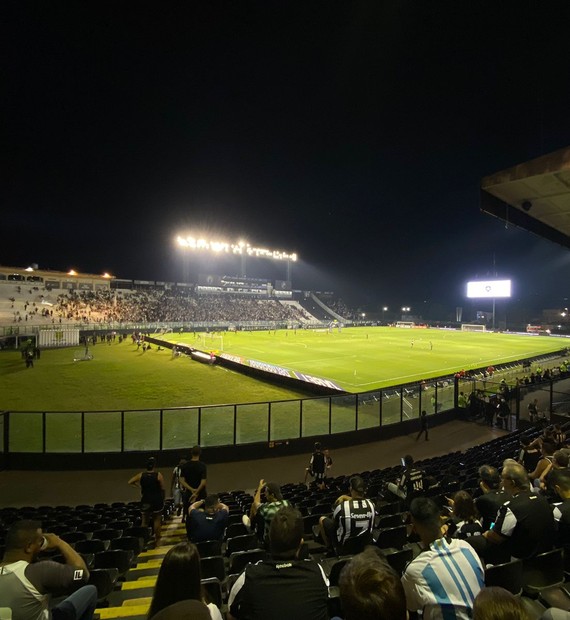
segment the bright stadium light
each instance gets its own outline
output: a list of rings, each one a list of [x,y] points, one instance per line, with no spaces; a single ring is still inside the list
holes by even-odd
[[[264,248],[257,248],[242,240],[236,243],[232,243],[216,240],[212,240],[190,236],[179,236],[177,238],[177,243],[180,247],[195,250],[199,250],[210,251],[217,254],[225,253],[237,255],[295,262],[299,259],[297,253],[288,253],[283,251]]]

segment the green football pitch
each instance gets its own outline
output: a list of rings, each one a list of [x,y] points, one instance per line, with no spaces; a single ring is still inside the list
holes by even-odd
[[[327,435],[331,415],[332,433],[355,429],[354,399],[342,396],[304,401],[301,417],[298,400],[308,394],[248,377],[222,367],[199,363],[186,356],[173,357],[169,349],[158,350],[156,346],[144,353],[129,338],[121,343],[99,344],[89,349],[94,359],[80,362],[85,349],[77,347],[44,351],[34,367],[27,370],[18,351],[0,352],[0,409],[17,412],[10,420],[10,450],[31,452],[42,451],[42,416],[34,412],[56,412],[46,414],[46,450],[58,452],[80,452],[82,413],[84,411],[85,451],[116,451],[121,449],[121,411],[125,411],[123,429],[124,450],[156,450],[159,446],[160,409],[220,405],[202,410],[199,439],[203,446],[228,444],[234,442],[234,411],[236,416],[236,441],[243,442],[274,440],[298,437],[301,424],[303,436]],[[560,350],[562,342],[558,339],[497,334],[387,328],[348,328],[331,333],[310,330],[208,334],[170,334],[163,337],[201,349],[227,352],[248,359],[254,359],[332,381],[353,393],[449,374],[463,368],[483,367]],[[173,409],[163,412],[163,449],[186,448],[198,442],[198,410]],[[378,425],[378,407],[364,401],[369,406],[359,409],[358,428]],[[382,407],[383,424],[400,420],[400,399],[389,399]],[[417,417],[418,398],[404,402],[403,416]],[[448,387],[439,396],[446,405],[453,396]],[[271,429],[268,425],[267,402],[271,401]],[[249,403],[234,409],[233,403]]]
[[[482,332],[464,332],[429,329],[407,329],[383,327],[359,328],[336,330],[279,330],[275,332],[226,332],[218,334],[169,334],[164,337],[172,342],[189,345],[203,350],[223,352],[244,358],[268,363],[291,370],[333,381],[348,392],[356,393],[455,373],[459,370],[486,367],[552,352],[563,348],[563,343],[556,338]]]

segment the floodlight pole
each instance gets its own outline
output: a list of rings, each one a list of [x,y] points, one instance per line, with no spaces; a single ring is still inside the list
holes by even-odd
[[[244,278],[246,277],[246,256],[247,256],[245,252],[244,251],[241,255],[241,265],[240,276]]]
[[[287,267],[286,276],[287,281],[291,282],[291,261],[289,258],[287,261]]]
[[[492,315],[492,328],[494,332],[495,330],[495,317],[496,303],[495,305],[496,300],[497,299],[493,298]]]

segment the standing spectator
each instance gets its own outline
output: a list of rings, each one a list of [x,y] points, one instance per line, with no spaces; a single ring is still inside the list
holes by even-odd
[[[321,443],[319,442],[315,442],[314,447],[314,451],[312,455],[308,466],[305,471],[305,478],[304,482],[306,483],[309,476],[314,477],[317,486],[320,490],[324,490],[325,486],[324,482],[326,471],[326,458],[322,450]]]
[[[313,560],[299,560],[299,554],[303,541],[303,519],[301,514],[292,507],[284,507],[275,514],[270,527],[269,536],[271,559],[249,564],[235,582],[230,592],[228,602],[228,619],[261,620],[327,620],[328,581],[320,565]]]
[[[342,495],[336,501],[332,517],[321,517],[319,524],[321,534],[326,545],[332,549],[341,548],[350,539],[358,539],[362,544],[362,548],[371,541],[375,515],[375,508],[373,502],[365,498],[365,487],[363,479],[359,476],[352,476],[349,482],[350,496]]]
[[[97,600],[97,591],[94,585],[85,585],[89,579],[89,571],[82,557],[67,543],[54,534],[42,534],[40,521],[25,520],[18,521],[11,525],[6,535],[4,556],[0,565],[0,605],[9,607],[12,611],[12,620],[51,620],[51,618],[67,618],[71,620],[92,620]],[[37,556],[41,550],[57,550],[65,560],[64,564],[48,560],[36,562]],[[51,595],[58,595],[75,589],[73,593],[50,609],[49,606]]]
[[[420,538],[424,551],[413,560],[406,569],[402,578],[408,611],[422,612],[422,618],[428,619],[453,617],[458,620],[468,620],[471,616],[475,597],[484,585],[484,569],[476,553],[467,542],[459,539],[448,540],[442,536],[442,525],[438,506],[431,498],[421,498],[413,499],[410,509],[411,519],[413,528]]]
[[[522,435],[520,439],[521,448],[519,454],[518,461],[525,469],[529,473],[534,471],[541,457],[541,453],[537,446],[533,446],[528,436]]]
[[[202,594],[200,563],[199,553],[195,545],[188,542],[182,542],[170,549],[165,556],[159,571],[147,619],[150,620],[162,610],[178,602],[188,600],[197,600],[206,604]],[[222,620],[222,614],[215,604],[211,603],[206,605],[210,612],[211,620]]]
[[[355,556],[346,564],[341,573],[339,581],[339,591],[344,620],[376,620],[383,618],[394,620],[406,620],[407,616],[405,595],[402,584],[397,574],[390,566],[386,560],[378,555],[377,551],[368,547],[365,551]]]
[[[173,499],[176,510],[176,513],[179,517],[182,512],[183,502],[182,496],[183,488],[181,481],[182,469],[183,465],[187,462],[185,458],[180,458],[178,465],[173,470],[171,480],[170,492]],[[186,515],[183,515],[182,522],[184,522]]]
[[[201,454],[201,450],[200,446],[194,446],[191,451],[191,460],[186,462],[181,469],[181,476],[180,480],[183,487],[183,514],[187,517],[189,505],[200,499],[205,499],[207,495],[206,487],[207,481],[207,469],[205,464],[200,460]]]
[[[257,534],[261,541],[267,545],[269,541],[268,536],[272,519],[281,508],[290,506],[289,500],[284,500],[281,491],[280,487],[277,483],[271,482],[267,483],[262,478],[257,488],[251,508],[249,518],[244,514],[243,521],[248,528],[254,523]],[[262,502],[262,495],[264,496],[265,502]]]
[[[420,430],[416,438],[417,442],[421,436],[421,435],[425,433],[425,440],[428,441],[428,422],[427,413],[424,409],[421,413],[420,418]]]
[[[186,527],[188,538],[193,542],[197,542],[209,540],[222,540],[225,528],[228,520],[229,510],[228,506],[222,503],[217,495],[212,494],[207,496],[205,500],[199,500],[190,506],[186,523]]]
[[[164,506],[164,482],[162,474],[155,469],[156,465],[155,459],[152,457],[148,459],[146,471],[137,474],[128,481],[129,485],[136,486],[141,488],[141,499],[142,525],[146,527],[152,524],[154,535],[155,547],[160,546],[162,517]]]

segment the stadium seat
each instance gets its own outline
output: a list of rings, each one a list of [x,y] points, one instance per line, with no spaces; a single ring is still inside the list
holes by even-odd
[[[213,577],[218,578],[222,583],[226,576],[226,573],[224,559],[222,556],[210,556],[212,557],[201,558],[200,561],[201,574],[203,579],[207,579]]]
[[[78,541],[83,540],[87,540],[87,534],[83,532],[73,531],[75,532],[66,532],[59,535],[60,538],[66,542],[71,545],[75,545]]]
[[[209,540],[207,541],[202,541],[195,543],[199,553],[200,557],[209,557],[223,554],[222,553],[222,545],[221,541],[215,540]]]
[[[207,601],[216,605],[221,610],[223,603],[223,597],[221,581],[217,578],[213,577],[212,578],[202,579],[201,584],[206,594]]]
[[[88,539],[75,542],[75,549],[78,553],[85,554],[93,554],[101,552],[106,550],[104,541],[97,539]]]
[[[131,565],[133,558],[133,553],[134,552],[120,549],[109,550],[98,553],[94,555],[94,568],[117,568],[119,575],[119,579],[125,576]]]
[[[505,563],[487,567],[485,571],[485,585],[488,587],[501,587],[516,595],[520,595],[523,588],[523,564],[521,560],[514,560]]]
[[[537,595],[542,590],[564,584],[564,562],[562,549],[554,549],[554,550],[523,560],[523,589],[526,594],[533,595]]]
[[[251,563],[255,563],[266,558],[268,553],[262,549],[251,549],[253,550],[242,551],[238,551],[231,554],[229,561],[229,570],[230,574],[241,573],[247,564]]]
[[[328,577],[330,586],[338,586],[340,574],[345,565],[349,562],[351,558],[342,558],[335,561],[330,568],[330,571]]]
[[[242,522],[241,517],[238,522],[228,524],[225,531],[225,539],[233,538],[238,536],[245,535],[249,533],[247,528]]]
[[[127,528],[123,531],[123,536],[132,536],[144,539],[143,540],[145,544],[151,539],[152,535],[152,530],[150,527],[140,526],[134,526]]]
[[[382,549],[402,549],[407,542],[407,533],[405,524],[400,526],[394,527],[379,530],[377,538],[375,542],[376,546]]]
[[[244,551],[253,549],[257,548],[259,544],[259,540],[255,534],[248,534],[226,539],[226,549],[225,554],[229,557],[233,553],[240,551]]]
[[[135,556],[139,555],[142,551],[144,547],[143,539],[133,536],[124,536],[122,537],[113,539],[110,544],[110,548],[114,550],[118,550],[120,549],[125,550],[132,551]]]
[[[406,548],[397,551],[385,554],[386,559],[392,568],[402,577],[406,567],[413,558],[413,552],[412,548]]]
[[[97,597],[98,599],[97,606],[102,607],[107,598],[114,590],[114,588],[119,576],[119,572],[117,568],[108,568],[104,569],[94,569],[90,570],[89,584],[97,586]]]

